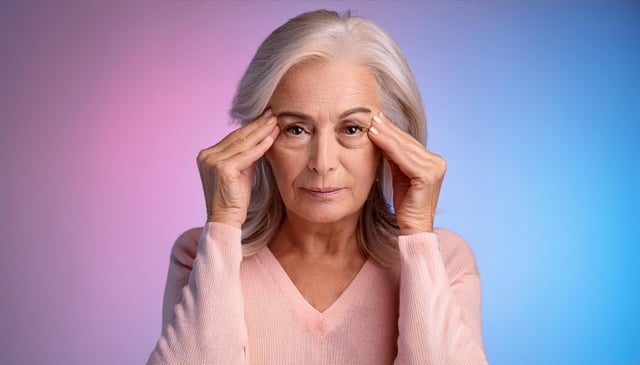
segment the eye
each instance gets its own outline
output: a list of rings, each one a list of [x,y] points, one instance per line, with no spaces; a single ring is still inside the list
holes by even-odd
[[[291,125],[289,126],[288,126],[283,130],[287,133],[293,135],[300,135],[304,133],[305,131],[306,130],[302,127],[298,125]]]
[[[358,134],[366,131],[366,128],[363,127],[358,125],[347,125],[349,126],[345,126],[343,130],[346,135],[356,135]]]

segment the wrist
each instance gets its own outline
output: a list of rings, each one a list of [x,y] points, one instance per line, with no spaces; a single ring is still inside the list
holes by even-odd
[[[421,233],[433,233],[433,227],[425,227],[427,226],[420,228],[413,228],[411,227],[403,228],[401,226],[399,234],[403,236],[406,236]]]
[[[398,227],[401,235],[410,235],[418,233],[433,232],[434,220],[434,214],[432,214],[431,210],[427,211],[404,210],[396,214]]]
[[[398,224],[400,231],[400,235],[410,235],[420,233],[429,232],[433,232],[433,224],[434,220],[432,216],[415,216],[411,217],[407,215],[401,215],[398,220]]]
[[[207,223],[213,222],[225,224],[236,228],[241,229],[243,223],[245,219],[243,218],[241,219],[230,214],[220,214],[212,213],[207,219]]]

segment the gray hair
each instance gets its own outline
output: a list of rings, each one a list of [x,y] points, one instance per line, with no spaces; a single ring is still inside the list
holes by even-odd
[[[426,144],[426,119],[421,97],[411,70],[398,46],[388,34],[370,20],[347,13],[341,15],[332,11],[321,10],[302,14],[290,20],[271,33],[259,47],[240,82],[230,112],[232,119],[245,126],[263,113],[277,86],[288,71],[295,65],[320,61],[335,61],[348,58],[367,68],[375,75],[384,112],[392,122],[421,142]],[[395,217],[389,204],[392,200],[392,184],[388,166],[385,162],[379,169],[377,178],[363,207],[358,228],[358,241],[363,251],[384,267],[396,268],[398,260],[397,238],[399,231]],[[242,226],[243,255],[248,256],[256,253],[274,237],[285,218],[285,209],[269,165],[261,158],[257,163],[246,222]]]

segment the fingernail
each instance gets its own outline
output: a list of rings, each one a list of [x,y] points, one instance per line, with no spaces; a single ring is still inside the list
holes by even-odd
[[[375,115],[374,114],[373,119],[374,121],[379,124],[382,124],[382,119],[379,117],[381,116]]]
[[[265,117],[269,117],[273,115],[273,110],[272,112],[271,108],[270,108],[266,110],[264,114]]]
[[[369,128],[369,131],[375,135],[379,135],[380,132],[374,127],[373,126]]]

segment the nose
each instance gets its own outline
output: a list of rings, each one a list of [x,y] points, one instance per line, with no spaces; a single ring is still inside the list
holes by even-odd
[[[312,137],[312,141],[309,145],[309,156],[308,167],[318,174],[323,176],[335,171],[339,163],[338,155],[340,146],[332,131],[320,130]]]

